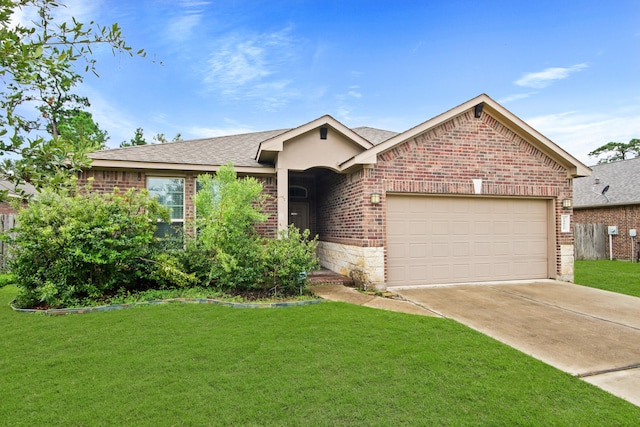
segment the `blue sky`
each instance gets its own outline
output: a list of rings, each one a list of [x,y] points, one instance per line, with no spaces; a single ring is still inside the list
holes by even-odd
[[[112,56],[110,51],[98,51],[98,78],[87,76],[81,90],[91,99],[94,118],[110,135],[110,147],[132,137],[136,127],[142,127],[148,140],[155,134],[164,133],[169,139],[179,132],[186,139],[294,127],[328,113],[349,127],[368,126],[401,132],[484,92],[583,162],[594,164],[586,153],[607,142],[640,138],[640,1],[636,0],[442,1],[353,1],[83,0],[69,0],[67,13],[86,21],[93,19],[103,24],[119,23],[129,44],[144,49],[163,64],[146,59]]]

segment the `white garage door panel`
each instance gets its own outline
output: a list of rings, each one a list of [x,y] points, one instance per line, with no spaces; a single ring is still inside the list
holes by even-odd
[[[530,199],[501,199],[462,197],[431,197],[390,195],[388,199],[387,246],[388,286],[410,285],[480,281],[546,278],[548,274],[548,224],[547,201]]]

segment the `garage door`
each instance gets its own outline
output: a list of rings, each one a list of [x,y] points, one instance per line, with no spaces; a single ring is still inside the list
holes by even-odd
[[[548,223],[547,200],[470,197],[447,197],[396,195],[388,195],[387,204],[387,286],[435,284],[504,280],[537,279],[548,277]]]

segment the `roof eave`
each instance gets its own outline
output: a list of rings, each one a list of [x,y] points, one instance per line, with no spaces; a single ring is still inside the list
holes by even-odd
[[[575,210],[590,209],[601,208],[615,207],[628,206],[633,206],[640,205],[640,201],[635,201],[637,202],[624,202],[612,203],[598,204],[573,206],[574,211]]]
[[[570,178],[586,177],[591,175],[591,169],[583,163],[529,125],[524,121],[484,94],[489,101],[484,101],[484,110],[504,124],[510,124],[509,129],[532,144],[539,150],[552,159],[566,168],[569,179]]]
[[[372,148],[373,144],[340,122],[329,115],[325,115],[312,121],[290,130],[260,143],[256,155],[255,160],[259,162],[273,162],[276,155],[284,149],[284,142],[320,127],[329,126],[347,137],[365,150]]]
[[[591,175],[591,169],[534,129],[529,125],[496,102],[486,94],[482,94],[408,130],[395,136],[367,151],[355,156],[340,165],[341,169],[348,169],[358,164],[375,164],[377,160],[377,155],[392,149],[396,146],[409,140],[465,112],[479,104],[483,104],[483,111],[494,116],[502,123],[510,124],[509,128],[517,134],[534,145],[545,154],[566,168],[568,177],[573,178]]]
[[[93,159],[91,166],[98,168],[102,167],[106,168],[129,169],[158,170],[185,171],[201,172],[216,171],[223,165],[184,164],[178,163],[156,162],[149,162],[127,161],[115,160]],[[275,174],[275,168],[268,166],[255,167],[249,166],[234,166],[234,170],[239,173],[262,174]]]

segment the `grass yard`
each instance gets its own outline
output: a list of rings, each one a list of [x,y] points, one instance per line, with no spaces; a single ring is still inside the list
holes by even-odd
[[[621,261],[599,260],[597,261],[575,261],[575,283],[614,292],[640,297],[640,264]]]
[[[0,425],[348,425],[638,425],[639,408],[450,320],[414,316],[337,303],[275,309],[240,309],[208,305],[172,304],[82,315],[50,316],[16,313],[7,307],[16,292],[15,286],[0,287],[0,343]]]

